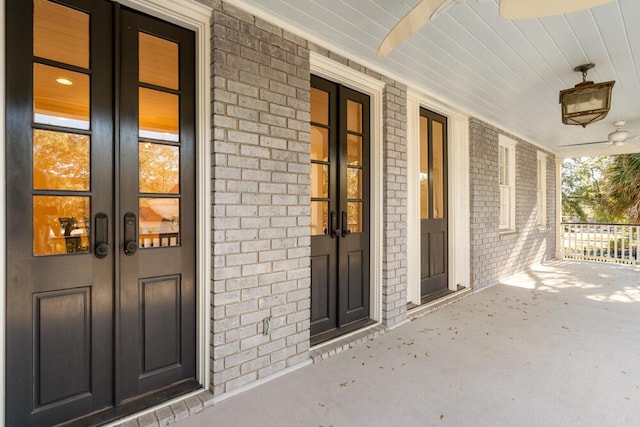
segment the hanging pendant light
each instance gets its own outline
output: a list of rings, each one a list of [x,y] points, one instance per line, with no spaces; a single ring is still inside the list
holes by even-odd
[[[573,88],[560,91],[560,102],[562,106],[562,123],[569,125],[580,125],[585,127],[589,124],[604,119],[609,111],[611,102],[611,94],[615,81],[596,83],[586,80],[588,70],[596,66],[593,64],[584,64],[573,69],[577,72],[582,72],[583,82],[579,83]]]

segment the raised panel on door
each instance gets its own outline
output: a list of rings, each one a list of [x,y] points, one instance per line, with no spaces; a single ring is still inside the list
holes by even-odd
[[[187,381],[195,383],[195,190],[195,107],[194,36],[193,32],[123,8],[121,16],[121,58],[119,185],[119,217],[122,221],[118,231],[120,268],[118,292],[120,300],[116,341],[120,355],[116,367],[116,402],[125,402],[142,394]]]
[[[112,6],[110,2],[99,0],[44,1],[8,0],[6,4],[7,69],[6,106],[7,203],[6,416],[6,425],[51,425],[109,407],[112,403],[113,238],[107,239],[112,232],[112,166],[113,144],[111,57],[92,52],[112,52]],[[97,234],[105,238],[108,251],[102,259],[95,256]],[[100,212],[107,215],[99,233],[94,223]]]
[[[426,301],[448,288],[447,253],[447,230],[448,226],[447,197],[447,122],[445,117],[421,107],[420,112],[420,174],[419,178],[420,186],[420,232],[421,298]]]

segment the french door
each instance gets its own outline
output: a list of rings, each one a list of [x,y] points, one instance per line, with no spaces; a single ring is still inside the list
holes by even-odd
[[[370,129],[369,96],[313,75],[311,81],[311,299],[311,339],[314,344],[330,339],[363,326],[369,322],[370,289],[369,280],[369,241],[370,237],[369,210],[369,151]]]
[[[7,425],[52,425],[92,414],[92,423],[103,422],[195,387],[195,326],[194,33],[104,0],[7,0],[7,96],[6,100],[7,208],[7,325],[6,388]]]
[[[446,292],[448,288],[448,224],[447,197],[447,119],[443,116],[421,107],[420,112],[420,222],[420,257],[421,297],[423,302],[431,296],[436,295],[440,292]]]

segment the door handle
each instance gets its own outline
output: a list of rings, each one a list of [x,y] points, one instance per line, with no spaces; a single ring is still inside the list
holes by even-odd
[[[341,228],[342,229],[341,236],[342,237],[344,238],[348,234],[347,213],[346,211],[342,211]]]
[[[330,230],[330,236],[332,239],[336,237],[339,230],[337,230],[337,213],[333,210],[330,214],[330,222],[329,226]]]
[[[95,243],[94,252],[96,257],[100,259],[104,258],[108,255],[109,251],[108,238],[108,217],[106,213],[100,212],[95,215]]]
[[[131,212],[127,212],[124,216],[124,251],[125,255],[130,256],[134,255],[138,249],[137,238],[137,222],[136,215]]]

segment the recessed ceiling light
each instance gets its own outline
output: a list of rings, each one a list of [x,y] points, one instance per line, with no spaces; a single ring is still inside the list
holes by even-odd
[[[71,80],[64,78],[61,77],[61,78],[56,79],[56,82],[63,85],[71,85],[74,83]]]

